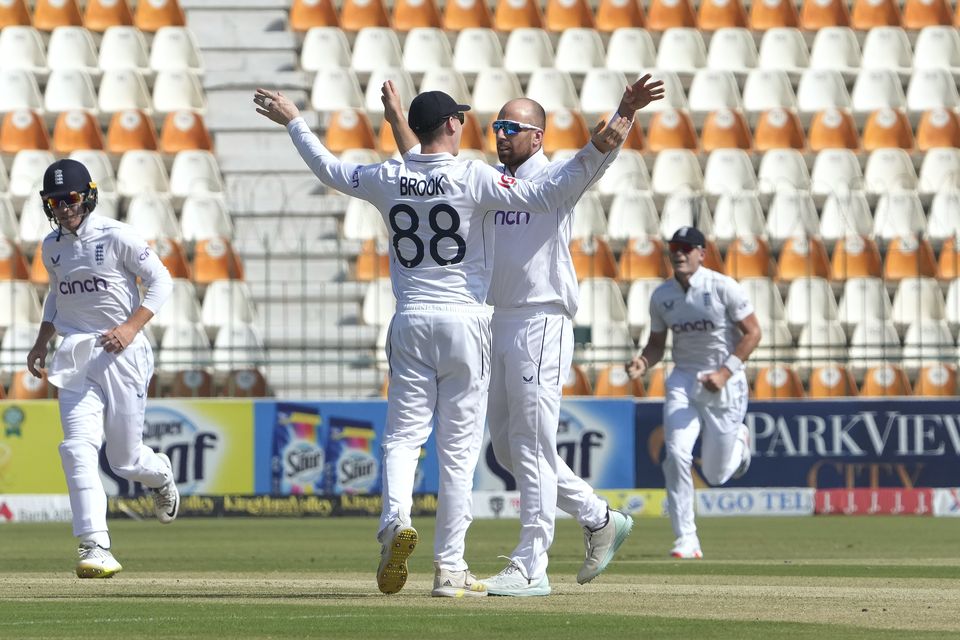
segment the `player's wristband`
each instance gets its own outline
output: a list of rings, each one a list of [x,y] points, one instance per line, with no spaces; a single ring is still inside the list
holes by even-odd
[[[736,374],[743,368],[743,364],[742,360],[735,355],[731,353],[726,359],[723,364],[732,374]]]
[[[640,354],[639,359],[640,360],[641,360],[643,364],[645,369],[649,369],[649,363],[646,357]]]

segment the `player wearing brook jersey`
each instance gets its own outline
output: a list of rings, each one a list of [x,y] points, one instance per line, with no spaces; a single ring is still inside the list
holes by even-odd
[[[702,429],[701,468],[708,483],[719,485],[746,473],[751,457],[748,428],[742,423],[747,409],[748,389],[743,363],[759,343],[761,331],[751,303],[738,283],[731,278],[701,266],[704,256],[705,238],[698,229],[683,226],[673,236],[669,245],[675,276],[655,289],[650,302],[651,334],[643,352],[626,365],[630,377],[639,377],[663,357],[668,329],[673,332],[673,370],[668,379],[663,421],[665,432],[666,457],[664,465],[670,519],[676,538],[671,554],[675,558],[701,558],[702,554],[694,520],[694,490],[691,471],[693,447]]]
[[[46,216],[57,226],[42,242],[42,254],[50,284],[38,337],[27,358],[28,369],[35,377],[42,377],[49,342],[56,332],[65,337],[51,363],[48,380],[59,388],[59,405],[64,437],[60,450],[73,516],[73,532],[79,539],[77,575],[82,578],[108,578],[123,568],[112,556],[106,520],[106,499],[100,479],[98,453],[104,440],[111,470],[119,476],[152,489],[157,519],[166,524],[177,516],[179,499],[170,459],[141,444],[147,391],[153,372],[153,354],[149,342],[140,331],[173,290],[169,273],[149,246],[124,223],[90,214],[97,202],[97,189],[84,165],[72,160],[60,160],[46,169],[41,195]],[[142,301],[137,286],[138,276],[147,289]]]
[[[459,105],[442,91],[420,94],[411,105],[408,125],[419,138],[423,154],[409,154],[404,161],[361,166],[340,163],[307,128],[294,105],[279,93],[257,90],[258,112],[287,127],[301,156],[323,183],[372,203],[381,211],[390,236],[391,279],[398,306],[388,334],[387,353],[390,367],[387,424],[383,447],[383,507],[378,538],[383,546],[377,575],[379,589],[386,594],[401,590],[407,578],[406,560],[419,539],[410,519],[414,476],[420,449],[426,441],[436,418],[438,455],[441,465],[435,553],[434,596],[487,595],[469,572],[463,557],[465,534],[471,520],[471,488],[482,437],[490,369],[489,314],[484,307],[493,266],[493,213],[504,205],[520,209],[553,213],[594,178],[607,153],[621,143],[629,123],[618,121],[581,150],[567,168],[542,185],[534,185],[505,176],[483,162],[456,162],[466,105]]]

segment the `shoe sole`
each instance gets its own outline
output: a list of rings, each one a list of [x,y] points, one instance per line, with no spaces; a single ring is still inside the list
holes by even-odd
[[[486,597],[489,593],[486,591],[474,591],[462,588],[446,587],[433,589],[431,593],[431,597],[449,597],[453,598],[476,597]]]
[[[602,573],[612,560],[616,553],[625,541],[632,531],[634,523],[632,516],[626,515],[626,526],[623,531],[619,531],[616,536],[614,543],[608,553],[598,567],[595,573],[581,581],[578,579],[579,584],[585,584],[590,582]]]
[[[549,587],[545,589],[531,589],[516,591],[511,591],[497,592],[488,590],[487,592],[490,596],[505,597],[530,597],[547,596],[551,594],[551,588]]]
[[[392,541],[389,555],[386,560],[382,560],[377,573],[377,581],[379,590],[385,594],[391,594],[399,592],[404,586],[408,576],[406,560],[413,552],[418,542],[418,535],[415,529],[407,528],[397,532]]]
[[[671,552],[671,557],[677,559],[702,559],[703,557],[702,552],[698,551],[691,554],[684,554],[677,552]]]
[[[76,574],[78,578],[85,579],[103,579],[110,578],[114,575],[122,570],[122,565],[114,569],[106,569],[102,567],[94,566],[82,566],[78,565],[76,568]]]

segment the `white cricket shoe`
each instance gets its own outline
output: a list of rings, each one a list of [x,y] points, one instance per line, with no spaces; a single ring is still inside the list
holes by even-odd
[[[456,598],[467,597],[478,597],[487,596],[487,591],[483,584],[477,581],[476,576],[468,570],[457,571],[441,568],[435,564],[435,574],[434,585],[431,595],[435,597],[452,597]]]
[[[489,595],[502,596],[527,597],[532,596],[547,596],[552,592],[547,575],[536,581],[527,578],[522,568],[511,559],[506,568],[496,575],[481,581]]]
[[[608,509],[608,519],[606,524],[596,531],[584,530],[585,560],[577,576],[578,584],[586,584],[603,572],[612,559],[617,551],[632,531],[633,523],[633,518],[616,510]]]
[[[90,540],[80,542],[78,549],[79,560],[76,566],[76,575],[80,578],[109,578],[122,570],[122,566],[113,556],[110,550],[102,547]]]
[[[673,558],[684,559],[702,559],[703,555],[700,546],[699,540],[695,533],[694,535],[683,536],[675,540],[674,545],[670,553]]]
[[[171,480],[161,487],[150,489],[153,496],[156,517],[163,524],[167,524],[172,522],[177,518],[180,501],[180,495],[176,484],[171,462],[168,456],[163,453],[158,453],[157,455],[170,471],[171,476]]]
[[[733,479],[738,479],[745,475],[749,468],[752,459],[752,455],[750,445],[750,433],[747,425],[740,424],[737,437],[743,444],[743,454],[741,463],[732,476]]]
[[[385,528],[378,537],[381,543],[381,558],[377,572],[377,582],[379,590],[383,593],[390,594],[399,592],[405,584],[408,574],[406,561],[414,550],[418,542],[418,534],[411,524],[396,520]]]

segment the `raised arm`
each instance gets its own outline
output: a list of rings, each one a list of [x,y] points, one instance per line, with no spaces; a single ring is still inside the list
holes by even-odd
[[[401,156],[420,143],[404,117],[400,96],[392,81],[388,80],[382,86],[381,100],[384,106],[384,117],[391,127],[391,131]]]
[[[364,169],[363,165],[348,163],[341,163],[338,158],[327,150],[307,125],[295,104],[280,92],[273,92],[263,89],[257,89],[253,99],[257,107],[256,111],[272,121],[285,126],[300,156],[313,172],[324,184],[344,193],[362,198],[367,198],[366,187],[368,181],[360,181],[360,174]]]

